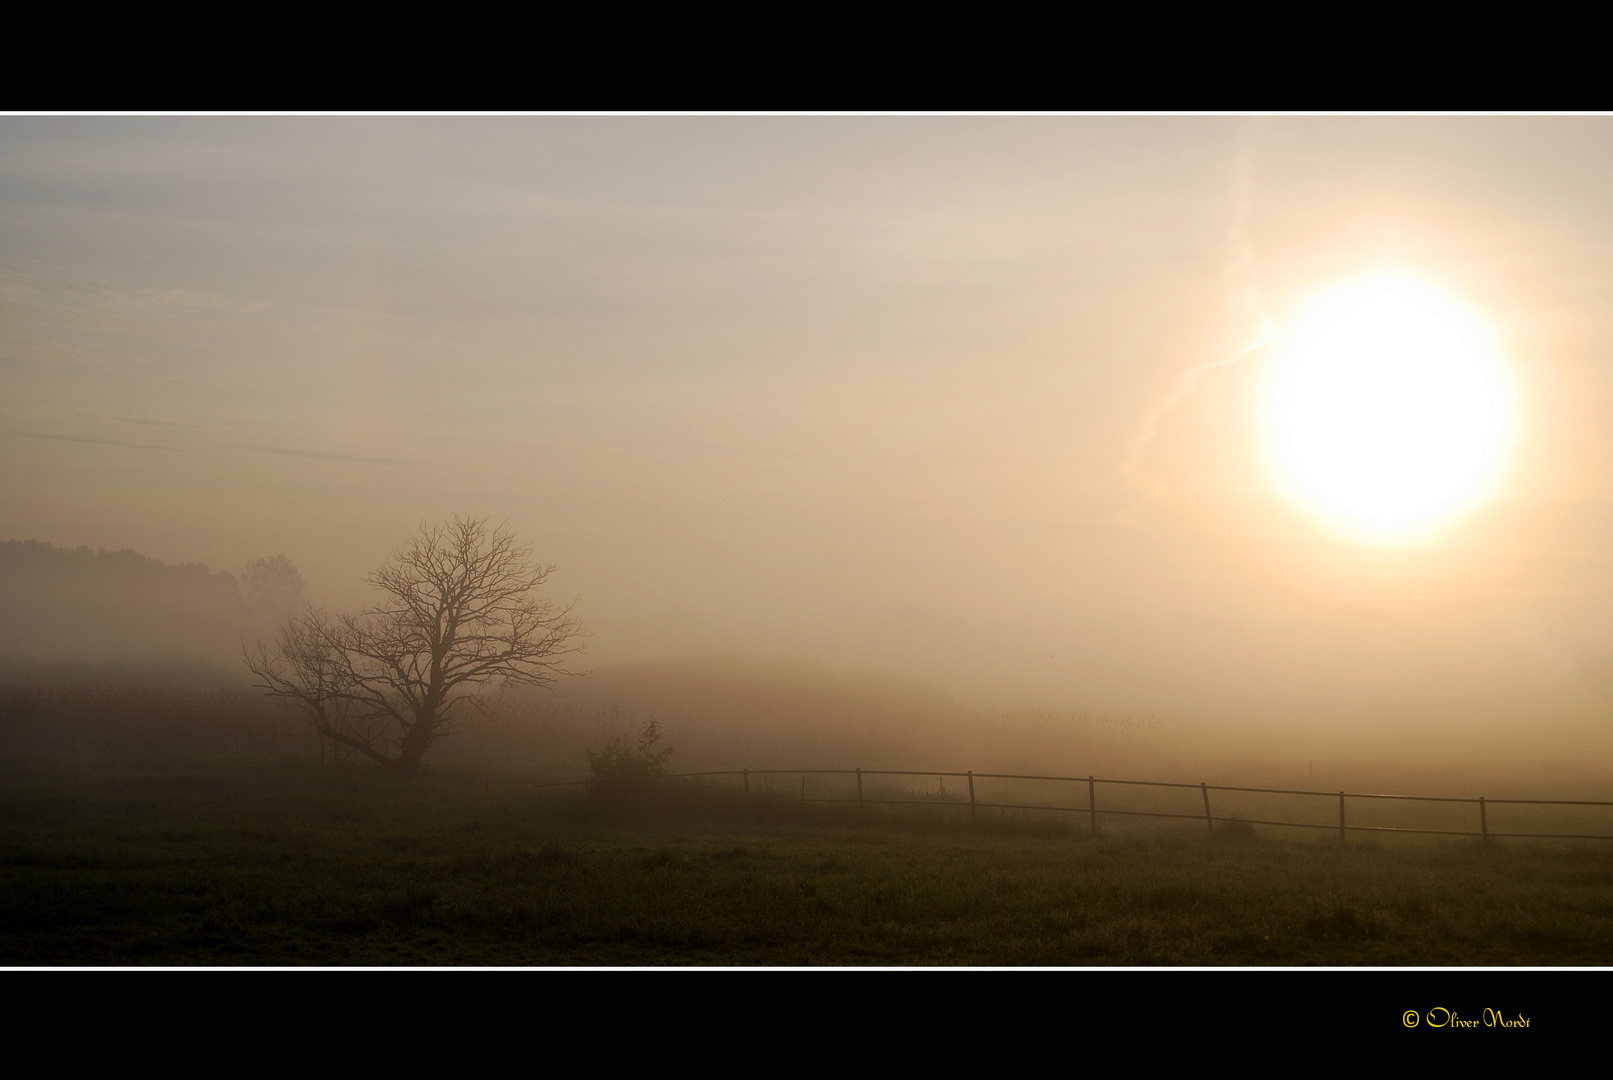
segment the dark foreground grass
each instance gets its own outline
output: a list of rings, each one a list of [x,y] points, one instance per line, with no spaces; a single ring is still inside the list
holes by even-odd
[[[1022,821],[975,827],[934,818],[816,818],[793,806],[714,795],[679,807],[618,807],[540,795],[521,777],[438,773],[404,785],[375,774],[295,763],[205,762],[134,767],[17,759],[0,763],[0,963],[13,964],[940,965],[1552,965],[1613,963],[1613,846],[1354,842],[1268,836],[1218,841],[1191,830],[1092,839]]]

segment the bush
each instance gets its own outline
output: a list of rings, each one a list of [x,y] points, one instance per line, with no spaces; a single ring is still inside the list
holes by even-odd
[[[657,720],[651,718],[640,733],[636,749],[629,747],[626,736],[620,736],[610,741],[602,751],[585,750],[591,774],[597,780],[617,782],[658,780],[666,776],[666,763],[674,748],[654,749],[661,736],[661,731]]]

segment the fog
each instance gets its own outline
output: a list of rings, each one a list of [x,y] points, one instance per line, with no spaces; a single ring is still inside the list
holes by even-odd
[[[284,553],[307,584],[298,597],[340,611],[369,603],[365,577],[420,524],[467,512],[506,522],[556,571],[545,586],[591,629],[568,702],[710,725],[743,712],[801,732],[834,713],[902,731],[915,761],[990,756],[1005,713],[1130,720],[1162,763],[1357,762],[1606,774],[1613,761],[1613,501],[1613,276],[1613,121],[1601,118],[716,118],[54,118],[0,117],[0,542],[0,662],[15,672],[202,663],[242,682],[241,643],[265,634],[290,603],[250,595],[247,562]],[[1493,491],[1442,526],[1394,544],[1362,540],[1299,504],[1280,485],[1259,425],[1261,380],[1281,334],[1319,289],[1382,268],[1412,268],[1438,282],[1490,325],[1517,387],[1517,433]],[[901,706],[870,704],[896,685]]]

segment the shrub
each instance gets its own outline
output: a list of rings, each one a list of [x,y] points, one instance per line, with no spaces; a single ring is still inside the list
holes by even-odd
[[[651,718],[640,733],[636,749],[629,746],[626,735],[611,740],[601,751],[585,750],[591,773],[596,780],[615,781],[654,781],[666,776],[666,763],[674,748],[654,749],[662,734],[658,722]]]

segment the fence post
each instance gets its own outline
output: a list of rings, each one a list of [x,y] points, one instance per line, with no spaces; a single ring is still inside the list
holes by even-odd
[[[1214,832],[1213,818],[1212,816],[1208,797],[1207,782],[1201,782],[1201,792],[1203,799],[1206,822],[1209,833],[1213,838]]]
[[[1479,805],[1481,824],[1481,831],[1482,843],[1487,845],[1491,842],[1487,826],[1486,799],[1481,796],[1478,801]]]
[[[749,778],[749,773],[748,768],[742,770],[744,781],[744,789],[746,794],[749,795],[751,790]]]
[[[977,815],[975,791],[973,774],[971,769],[968,773],[968,784],[971,812],[971,821],[977,820]]]
[[[1098,833],[1095,805],[1095,780],[1093,776],[1089,775],[1089,812],[1090,834],[1095,837]]]
[[[1346,831],[1345,816],[1345,793],[1341,790],[1338,795],[1339,801],[1339,838],[1342,844],[1345,840]]]
[[[859,811],[863,810],[863,794],[862,771],[859,766],[856,770],[857,794]]]

